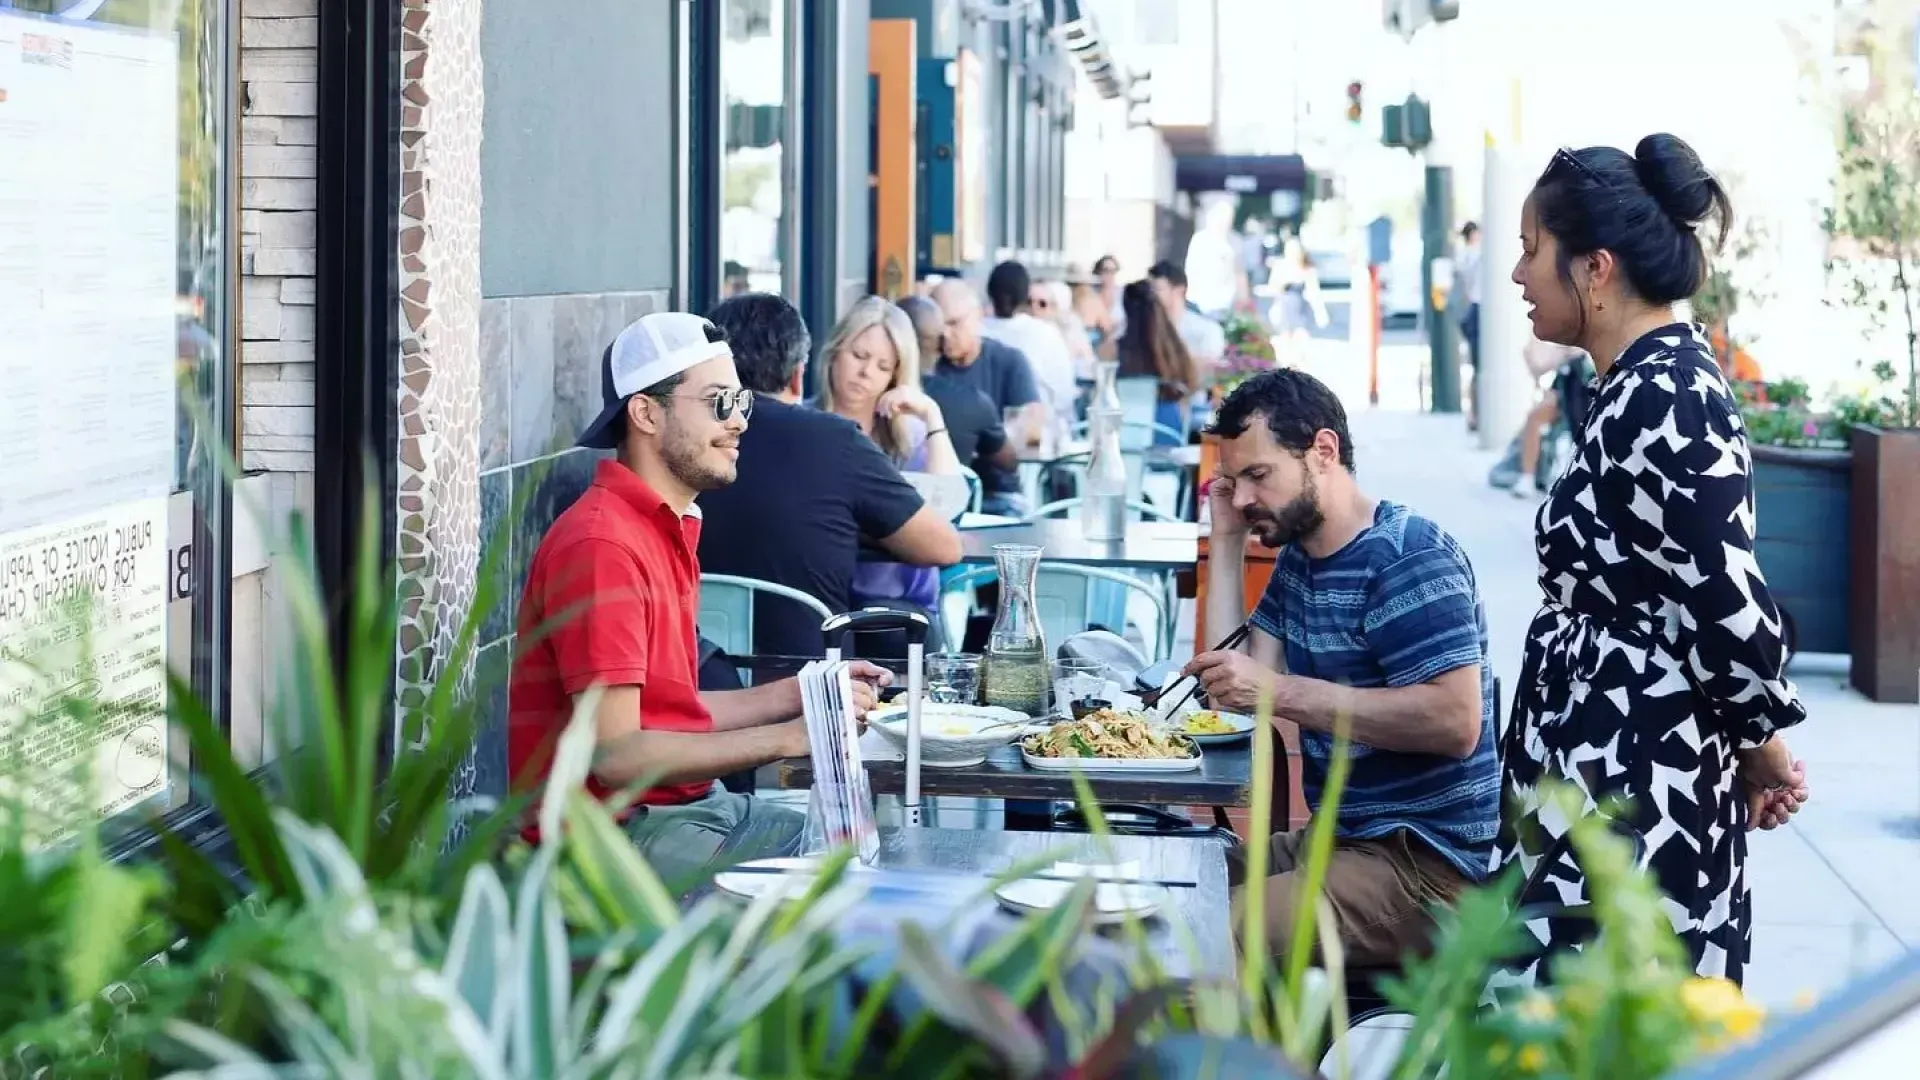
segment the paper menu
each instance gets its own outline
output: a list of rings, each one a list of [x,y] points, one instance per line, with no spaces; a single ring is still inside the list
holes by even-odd
[[[802,693],[803,713],[809,737],[813,779],[804,844],[806,854],[815,854],[852,844],[860,861],[870,864],[879,852],[878,833],[873,814],[871,788],[862,763],[850,668],[845,662],[816,661],[803,668],[798,678]]]

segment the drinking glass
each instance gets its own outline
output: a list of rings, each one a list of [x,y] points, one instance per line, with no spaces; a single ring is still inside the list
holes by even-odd
[[[1104,697],[1107,683],[1107,666],[1097,661],[1082,659],[1061,659],[1053,662],[1052,669],[1055,711],[1064,716],[1072,716],[1072,702],[1090,698]]]
[[[973,705],[978,704],[980,696],[981,655],[965,653],[935,653],[925,657],[926,686],[927,700],[932,703]]]

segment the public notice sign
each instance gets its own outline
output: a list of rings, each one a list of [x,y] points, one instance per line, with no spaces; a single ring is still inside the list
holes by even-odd
[[[108,815],[164,792],[167,781],[166,664],[167,512],[175,466],[180,207],[178,45],[175,35],[0,12],[0,784],[38,810],[81,801]],[[62,702],[91,701],[80,718]]]
[[[18,532],[0,539],[0,745],[7,751],[0,781],[38,814],[56,814],[79,803],[107,816],[163,793],[167,782],[166,677],[167,501],[164,497],[114,506],[64,523]]]

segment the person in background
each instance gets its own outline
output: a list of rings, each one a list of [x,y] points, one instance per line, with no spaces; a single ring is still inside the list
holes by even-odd
[[[1081,382],[1091,381],[1094,377],[1097,358],[1089,330],[1078,314],[1070,287],[1063,281],[1051,280],[1033,283],[1031,308],[1037,318],[1054,323],[1067,344],[1076,379]]]
[[[1203,214],[1201,224],[1190,240],[1184,262],[1185,276],[1190,285],[1188,298],[1202,314],[1216,322],[1224,322],[1233,312],[1249,305],[1251,298],[1239,240],[1233,230],[1234,207],[1228,196],[1213,202]]]
[[[1460,230],[1460,252],[1454,264],[1455,279],[1453,293],[1465,307],[1459,321],[1462,338],[1468,349],[1471,382],[1464,396],[1469,431],[1477,430],[1479,409],[1477,393],[1481,369],[1480,335],[1481,263],[1482,247],[1477,223],[1469,221]]]
[[[1116,256],[1104,255],[1095,261],[1092,270],[1096,294],[1107,312],[1110,332],[1116,340],[1122,328],[1117,321],[1123,318],[1121,312],[1121,291],[1123,286],[1119,279],[1119,266]]]
[[[962,466],[950,438],[948,425],[941,406],[921,389],[920,350],[909,317],[883,297],[869,296],[855,303],[831,332],[823,350],[828,368],[817,402],[819,408],[855,423],[901,471],[960,476]],[[938,621],[933,619],[939,578],[938,568],[891,562],[863,562],[855,567],[851,588],[854,607],[891,606],[927,614],[937,635]],[[937,652],[939,642],[931,635],[927,646]]]
[[[1266,707],[1299,725],[1304,794],[1313,815],[1325,812],[1320,804],[1339,731],[1352,739],[1349,777],[1339,801],[1323,891],[1349,964],[1395,964],[1430,947],[1434,912],[1486,877],[1500,810],[1493,693],[1485,615],[1474,572],[1461,546],[1441,528],[1405,506],[1369,497],[1354,479],[1355,453],[1344,408],[1330,388],[1295,368],[1253,375],[1225,399],[1212,426],[1221,443],[1218,471],[1208,484],[1211,519],[1207,625],[1252,624],[1247,649],[1201,653],[1185,669],[1199,678],[1213,708],[1243,712]],[[1264,912],[1270,947],[1284,952],[1301,902],[1309,828],[1264,837],[1272,857]],[[1265,590],[1248,618],[1245,557],[1249,535],[1280,552]],[[1235,852],[1228,862],[1236,909],[1244,903],[1245,853]]]
[[[1055,322],[1038,318],[1031,309],[1035,293],[1029,273],[1021,262],[1005,261],[994,267],[987,280],[987,294],[995,315],[982,323],[982,333],[1019,351],[1028,361],[1041,402],[1047,407],[1049,422],[1066,423],[1075,418],[1078,394],[1074,363],[1066,341]]]
[[[1150,377],[1157,380],[1158,390],[1154,421],[1180,434],[1178,438],[1156,429],[1154,437],[1155,445],[1184,445],[1189,427],[1189,399],[1203,378],[1198,365],[1181,340],[1148,281],[1137,281],[1123,289],[1123,304],[1127,314],[1127,329],[1118,346],[1121,377]]]
[[[1115,360],[1119,318],[1109,309],[1099,290],[1097,278],[1079,271],[1069,270],[1068,277],[1071,309],[1085,329],[1097,360]]]
[[[1296,235],[1287,239],[1281,256],[1273,262],[1270,283],[1279,296],[1271,315],[1271,324],[1278,339],[1279,358],[1282,363],[1298,365],[1308,359],[1308,341],[1312,333],[1327,322],[1327,313],[1321,297],[1317,271],[1305,246]]]
[[[1224,357],[1227,345],[1224,330],[1219,323],[1203,314],[1188,300],[1188,278],[1181,268],[1163,259],[1149,269],[1149,280],[1153,293],[1172,322],[1180,338],[1202,371],[1208,371]]]
[[[724,335],[708,321],[683,312],[650,313],[621,332],[602,356],[602,411],[580,438],[580,445],[615,452],[598,464],[592,484],[551,526],[532,557],[517,623],[523,648],[513,662],[508,693],[508,760],[516,789],[535,790],[549,773],[557,741],[588,692],[601,691],[593,713],[596,749],[586,788],[595,797],[627,804],[623,791],[643,778],[652,783],[621,816],[626,833],[663,879],[678,890],[699,883],[722,863],[798,853],[805,821],[801,813],[718,788],[716,778],[809,752],[798,683],[791,679],[749,690],[702,693],[697,685],[697,623],[703,517],[694,501],[734,484],[754,398],[741,384]],[[854,668],[856,708],[869,708],[890,675],[862,663]]]
[[[1586,942],[1586,880],[1579,865],[1554,844],[1570,825],[1551,791],[1567,785],[1587,808],[1624,798],[1626,820],[1646,842],[1642,860],[1665,895],[1661,903],[1699,975],[1741,982],[1754,930],[1746,831],[1780,825],[1808,799],[1807,776],[1780,733],[1808,715],[1786,670],[1784,625],[1754,550],[1755,505],[1751,454],[1741,415],[1702,332],[1680,321],[1675,305],[1698,292],[1708,271],[1705,227],[1714,224],[1722,241],[1732,212],[1724,189],[1684,140],[1659,133],[1642,139],[1632,154],[1610,147],[1557,150],[1521,206],[1521,255],[1511,272],[1536,337],[1586,351],[1599,375],[1576,454],[1535,516],[1541,605],[1531,625],[1503,748],[1503,820],[1495,861],[1543,882],[1538,894],[1517,901],[1572,907],[1571,916],[1529,921],[1537,959],[1515,974],[1522,983],[1538,979],[1545,957]]]
[[[1520,442],[1519,477],[1509,492],[1519,499],[1536,499],[1546,494],[1549,485],[1540,483],[1536,475],[1539,469],[1544,437],[1561,417],[1564,383],[1566,379],[1583,378],[1587,365],[1586,355],[1578,349],[1544,342],[1533,337],[1523,349],[1523,362],[1537,382],[1553,374],[1553,380],[1542,389],[1537,403],[1524,420],[1519,436]],[[1585,418],[1568,417],[1570,424]]]
[[[982,466],[1009,470],[1017,467],[1017,456],[1005,433],[1000,412],[986,394],[957,376],[924,370],[942,356],[944,344],[944,322],[939,306],[926,297],[905,297],[896,304],[908,316],[914,328],[922,362],[921,388],[940,406],[958,460],[973,470],[978,478]]]
[[[1266,220],[1257,216],[1250,216],[1245,222],[1240,240],[1242,269],[1246,276],[1250,292],[1264,286],[1269,275],[1270,241]]]
[[[1009,410],[1022,411],[1022,430],[1005,432],[1016,456],[1020,448],[1038,437],[1044,407],[1038,406],[1039,396],[1028,360],[1015,348],[982,336],[979,298],[965,281],[947,278],[934,287],[933,298],[944,316],[944,342],[941,362],[936,366],[936,373],[984,393],[1004,422]],[[1027,511],[1016,468],[979,460],[976,465],[983,484],[985,512],[1019,517]]]
[[[757,394],[754,423],[740,439],[738,481],[700,499],[706,521],[700,556],[709,571],[763,580],[798,589],[838,613],[855,607],[853,583],[862,543],[871,543],[902,564],[931,567],[952,565],[961,559],[960,539],[951,522],[928,506],[879,445],[853,421],[802,404],[811,340],[800,314],[782,297],[758,292],[724,301],[713,310],[713,321],[729,334],[740,382]],[[818,614],[781,597],[761,596],[755,600],[754,632],[756,653],[790,656],[819,656],[824,647]]]

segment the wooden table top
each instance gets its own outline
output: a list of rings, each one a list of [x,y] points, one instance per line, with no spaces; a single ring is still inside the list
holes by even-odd
[[[956,830],[929,828],[883,828],[876,867],[949,872],[993,877],[1044,854],[1065,862],[1138,861],[1142,878],[1195,882],[1195,888],[1168,888],[1168,900],[1159,914],[1145,923],[1148,944],[1169,974],[1179,978],[1232,976],[1236,963],[1223,841],[1177,837],[1111,836],[1104,856],[1091,835],[1075,833]]]
[[[1091,770],[1085,774],[1096,796],[1104,802],[1136,803],[1159,806],[1204,806],[1243,807],[1251,805],[1251,741],[1205,747],[1200,770],[1172,773],[1103,773]],[[1075,796],[1071,774],[1037,771],[1026,766],[1017,744],[998,748],[980,765],[959,768],[921,767],[922,795],[1035,800],[1072,800]],[[905,764],[897,761],[867,761],[866,766],[874,794],[897,795],[904,793]],[[812,787],[811,761],[806,757],[777,762],[774,771],[777,785],[784,789],[803,789]]]

